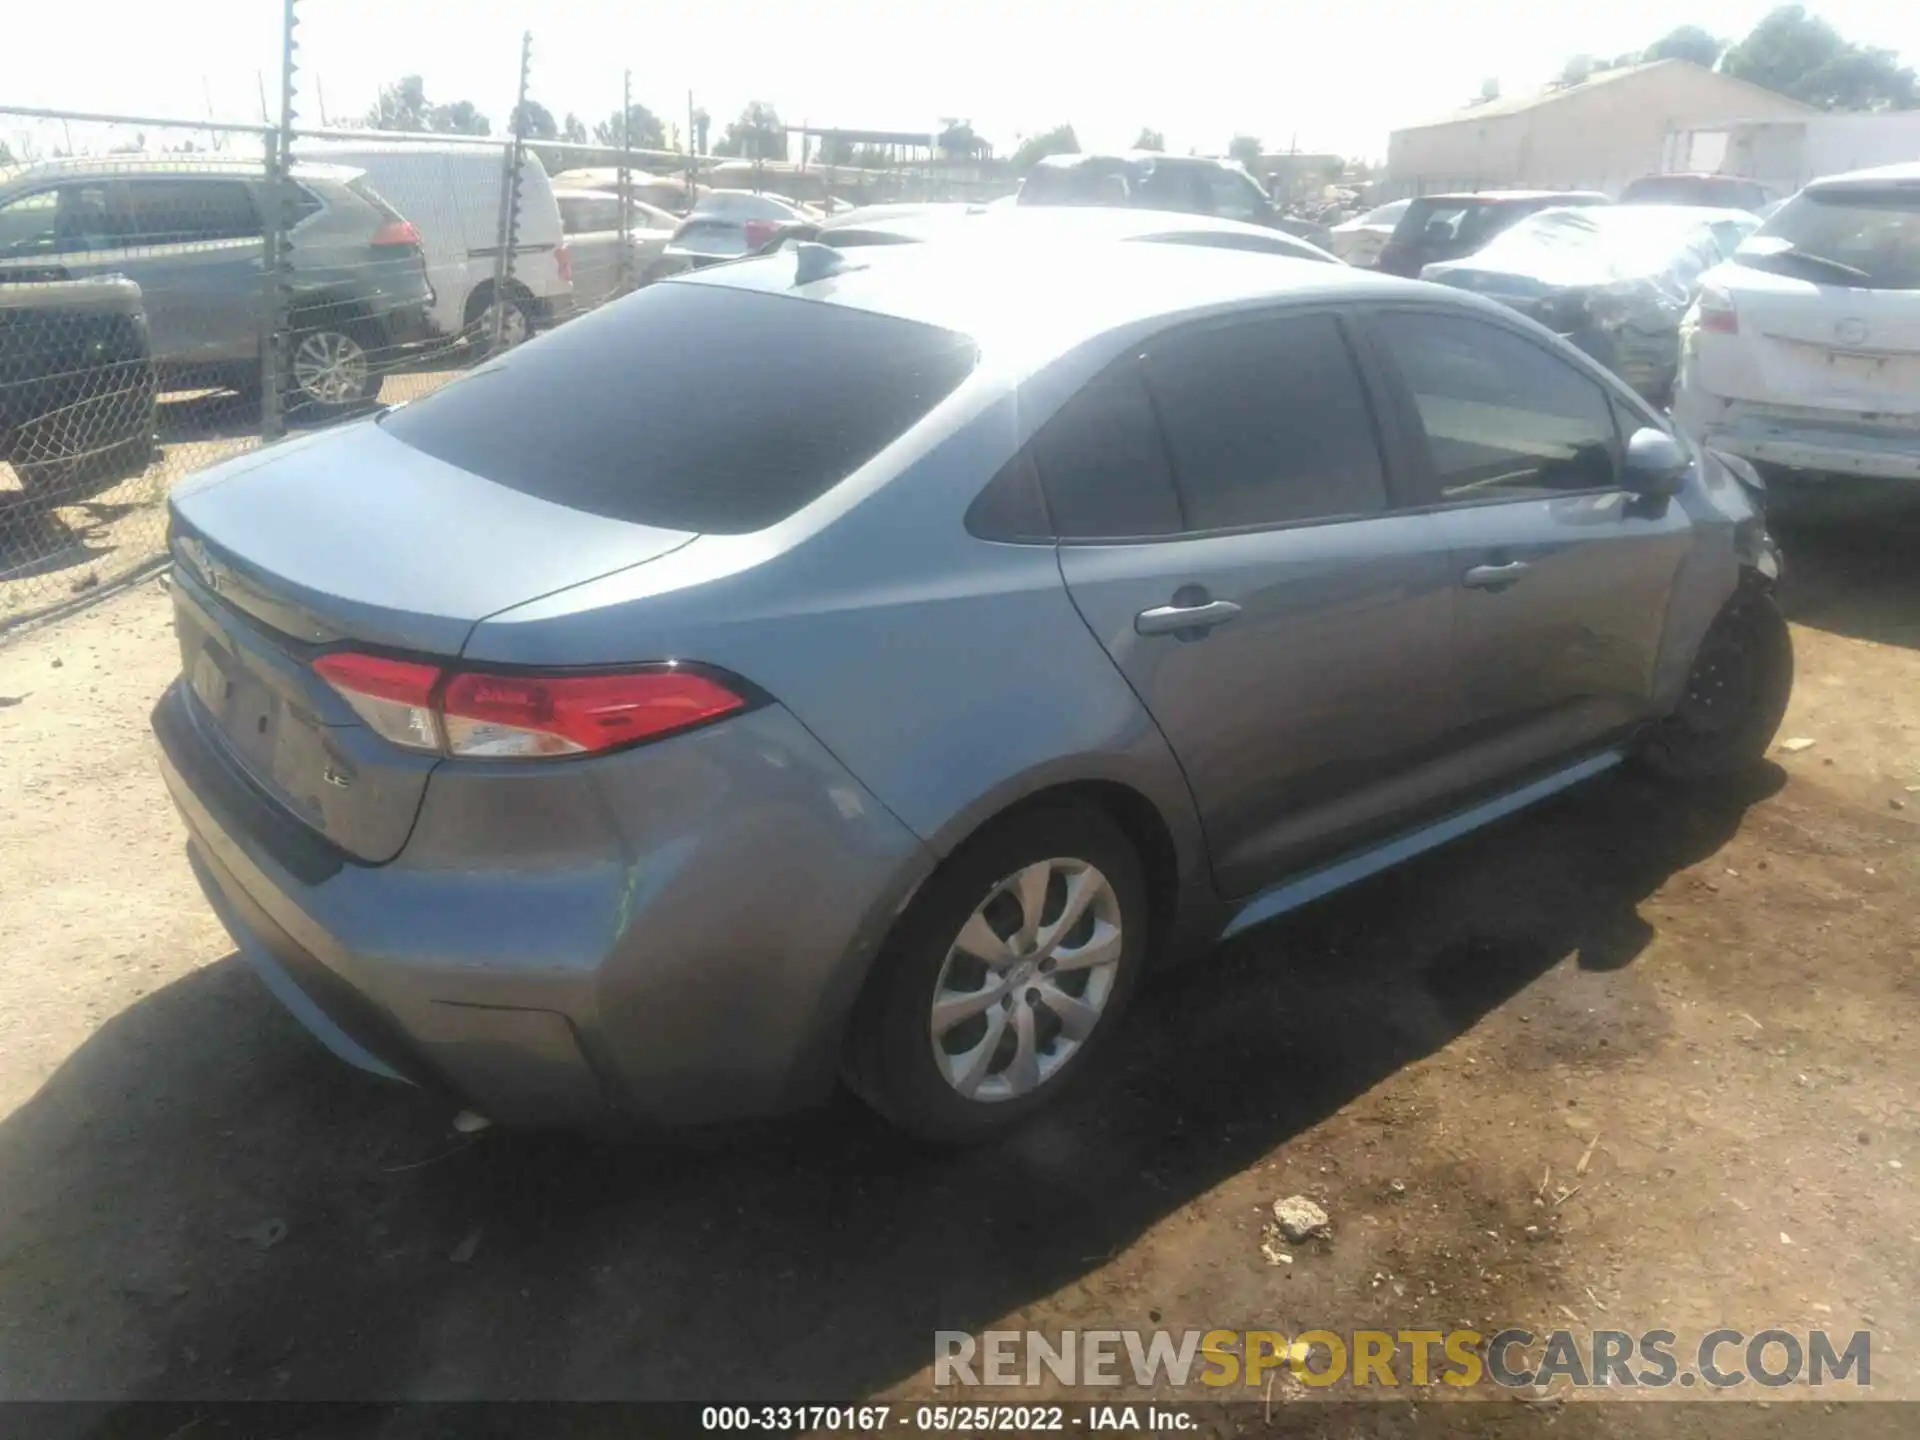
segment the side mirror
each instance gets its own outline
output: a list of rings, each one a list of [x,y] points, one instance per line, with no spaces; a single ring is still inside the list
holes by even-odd
[[[1651,427],[1643,427],[1632,434],[1627,445],[1622,478],[1623,488],[1634,494],[1651,498],[1667,498],[1678,494],[1691,461],[1688,451],[1673,435]]]

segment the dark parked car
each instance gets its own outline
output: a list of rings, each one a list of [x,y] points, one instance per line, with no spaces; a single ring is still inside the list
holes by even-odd
[[[1018,205],[1074,205],[1119,206],[1211,215],[1277,229],[1309,241],[1320,249],[1332,251],[1331,229],[1319,222],[1283,215],[1259,184],[1238,162],[1213,158],[1170,156],[1151,151],[1119,154],[1083,154],[1048,156],[1037,163],[1024,180],[1017,195]]]
[[[1495,191],[1479,193],[1420,196],[1414,199],[1400,219],[1380,255],[1376,268],[1390,274],[1416,278],[1425,266],[1470,255],[1503,230],[1527,216],[1551,207],[1604,205],[1612,203],[1603,193],[1579,191]]]
[[[251,392],[260,384],[264,324],[262,270],[268,181],[261,162],[181,155],[78,157],[0,170],[0,281],[123,275],[140,285],[162,386],[223,385]],[[427,337],[425,313],[431,297],[418,231],[369,188],[356,169],[299,163],[292,169],[293,224],[289,254],[293,328],[290,364],[296,406],[327,413],[372,399],[399,346]]]
[[[1726,258],[1760,221],[1746,212],[1664,205],[1619,205],[1552,209],[1536,213],[1507,228],[1470,257],[1426,266],[1422,278],[1495,298],[1546,325],[1594,357],[1655,404],[1667,403],[1679,368],[1681,320],[1697,296],[1703,274]]]
[[[140,288],[125,279],[0,284],[0,461],[10,462],[23,490],[36,501],[59,504],[76,502],[146,468],[153,454],[156,385]]]
[[[937,243],[838,252],[812,245],[673,278],[619,299],[383,416],[204,471],[171,492],[175,614],[184,672],[154,712],[164,770],[208,899],[277,998],[344,1059],[439,1088],[502,1123],[686,1122],[767,1111],[821,1097],[839,1076],[909,1131],[948,1141],[998,1132],[1047,1104],[1105,1048],[1136,1038],[1118,1023],[1143,972],[1628,760],[1673,779],[1726,774],[1762,757],[1789,696],[1790,637],[1768,590],[1777,564],[1748,484],[1578,350],[1492,301],[1349,269],[1173,243],[954,248]]]
[[[1740,210],[1759,215],[1780,197],[1768,187],[1754,180],[1725,175],[1676,173],[1647,176],[1631,182],[1621,193],[1620,204],[1656,204]]]

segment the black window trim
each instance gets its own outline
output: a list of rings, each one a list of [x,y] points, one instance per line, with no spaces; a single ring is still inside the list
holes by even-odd
[[[1613,432],[1616,484],[1518,495],[1495,495],[1449,500],[1439,495],[1436,475],[1410,388],[1391,358],[1391,350],[1378,333],[1376,316],[1393,313],[1437,315],[1464,322],[1476,322],[1504,332],[1574,369],[1597,385],[1611,403],[1625,395],[1640,412],[1649,409],[1644,401],[1585,354],[1570,346],[1571,356],[1503,317],[1459,306],[1413,301],[1366,304],[1355,317],[1379,372],[1380,383],[1405,432],[1407,473],[1418,486],[1409,492],[1414,502],[1396,513],[1430,514],[1500,505],[1515,505],[1619,494],[1633,496],[1619,481],[1627,437],[1620,433],[1617,402],[1608,405]],[[1659,428],[1675,433],[1664,421]]]

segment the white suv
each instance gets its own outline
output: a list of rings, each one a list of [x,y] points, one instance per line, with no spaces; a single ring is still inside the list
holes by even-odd
[[[1832,474],[1920,481],[1920,164],[1904,164],[1818,179],[1780,207],[1723,265],[1709,271],[1682,328],[1682,355],[1672,414],[1686,430],[1707,445],[1761,464]]]

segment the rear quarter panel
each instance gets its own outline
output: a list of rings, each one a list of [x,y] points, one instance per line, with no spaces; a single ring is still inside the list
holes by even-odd
[[[1000,544],[976,539],[963,528],[964,509],[1028,433],[1011,392],[981,405],[970,380],[922,426],[795,519],[754,536],[704,537],[674,555],[492,617],[477,627],[465,652],[472,659],[514,663],[579,664],[662,658],[696,659],[730,669],[769,691],[916,835],[944,855],[1005,807],[1052,785],[1100,779],[1129,786],[1154,804],[1171,832],[1183,876],[1202,873],[1203,859],[1190,793],[1167,743],[1070,603],[1052,546]],[[976,412],[945,426],[937,422],[948,410]]]

